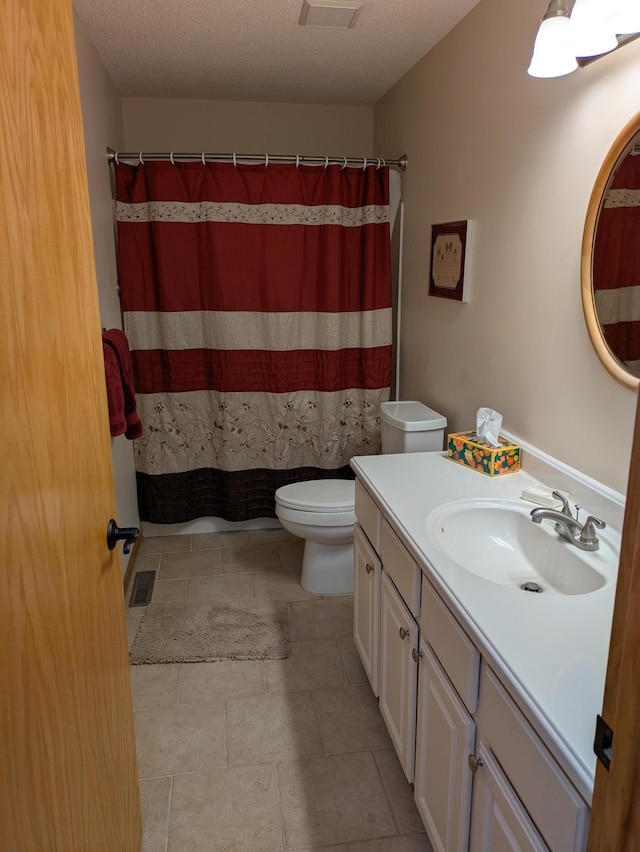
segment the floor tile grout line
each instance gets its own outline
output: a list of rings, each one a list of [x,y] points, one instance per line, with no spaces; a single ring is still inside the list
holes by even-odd
[[[339,656],[343,666],[347,680],[350,685],[354,685],[351,680],[347,666],[338,641],[338,637],[334,637],[334,640],[337,650]]]
[[[388,803],[391,814],[397,830],[397,834],[400,835],[401,833],[399,822],[394,809],[390,794],[385,783],[384,776],[380,764],[376,758],[375,749],[371,749],[372,756],[386,799]]]
[[[170,832],[171,816],[173,801],[173,780],[174,778],[173,774],[170,778],[170,784],[168,802],[166,823],[165,842],[165,852],[168,852],[169,834]]]
[[[321,739],[325,757],[329,757],[329,754],[326,743],[318,710],[315,699],[315,691],[311,691],[311,695],[312,705],[313,706],[320,735],[320,739]]]
[[[348,690],[354,692],[367,685],[363,684],[352,684],[348,683],[343,685],[332,685],[322,686],[312,689],[313,693],[324,693],[331,692]]]
[[[223,702],[224,728],[223,726],[224,737],[225,757],[225,763],[227,768],[229,768],[229,721],[228,717],[227,704],[229,699],[225,699]]]
[[[171,778],[173,779],[190,776],[217,773],[235,769],[236,767],[213,767],[204,769],[181,771],[183,772],[175,772],[171,774],[166,773],[159,775],[139,777],[139,780],[143,781],[156,780],[160,778]],[[274,761],[266,761],[263,763],[252,764],[257,767],[272,764]],[[252,768],[244,766],[240,768]]]
[[[280,782],[278,772],[278,760],[273,761],[274,769],[278,807],[283,845],[283,849],[286,850],[289,848],[287,838],[286,828],[282,804],[282,800],[280,788]]]
[[[177,703],[177,706],[181,706],[184,704],[181,700],[182,683],[182,679],[183,669],[185,664],[181,663],[179,668],[178,677]]]

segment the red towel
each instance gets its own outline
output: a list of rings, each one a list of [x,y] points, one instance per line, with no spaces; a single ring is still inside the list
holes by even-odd
[[[103,340],[103,350],[105,366],[105,373],[108,403],[110,430],[111,436],[117,436],[125,433],[127,425],[124,413],[124,400],[121,376],[117,357],[112,347]]]
[[[119,435],[124,433],[126,438],[133,440],[142,436],[143,428],[137,413],[133,375],[133,371],[128,341],[124,333],[118,329],[112,329],[103,333],[103,347],[105,351],[105,372],[107,380],[107,391],[108,395],[111,432],[112,436]],[[113,385],[117,384],[113,368],[114,357],[119,377],[119,394],[117,388],[113,390]],[[106,349],[110,349],[113,356],[106,354]]]

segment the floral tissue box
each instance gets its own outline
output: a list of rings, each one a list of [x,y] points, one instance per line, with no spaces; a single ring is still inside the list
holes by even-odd
[[[447,443],[448,457],[453,461],[471,468],[492,477],[520,471],[521,455],[521,447],[501,437],[498,438],[499,446],[493,447],[478,437],[475,431],[449,433]]]

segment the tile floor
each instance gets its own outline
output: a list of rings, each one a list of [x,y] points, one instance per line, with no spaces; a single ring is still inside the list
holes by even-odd
[[[186,852],[192,850],[235,852],[270,852],[321,849],[331,852],[432,852],[424,829],[351,638],[352,597],[322,598],[305,592],[298,584],[303,545],[282,529],[148,538],[141,543],[134,570],[158,569],[153,601],[213,600],[228,597],[268,597],[289,600],[291,656],[284,660],[131,666],[144,831],[142,852]],[[127,608],[127,625],[131,643],[145,608]]]

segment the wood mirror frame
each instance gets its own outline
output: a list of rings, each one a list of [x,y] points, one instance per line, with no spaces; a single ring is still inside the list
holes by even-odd
[[[634,136],[640,132],[640,112],[621,131],[612,145],[601,167],[595,182],[588,207],[583,236],[581,263],[581,287],[582,303],[589,336],[600,361],[607,370],[620,384],[637,393],[640,386],[640,379],[627,370],[624,365],[613,353],[605,341],[598,318],[595,306],[593,282],[593,255],[596,232],[600,211],[606,189],[613,172],[621,160]]]

